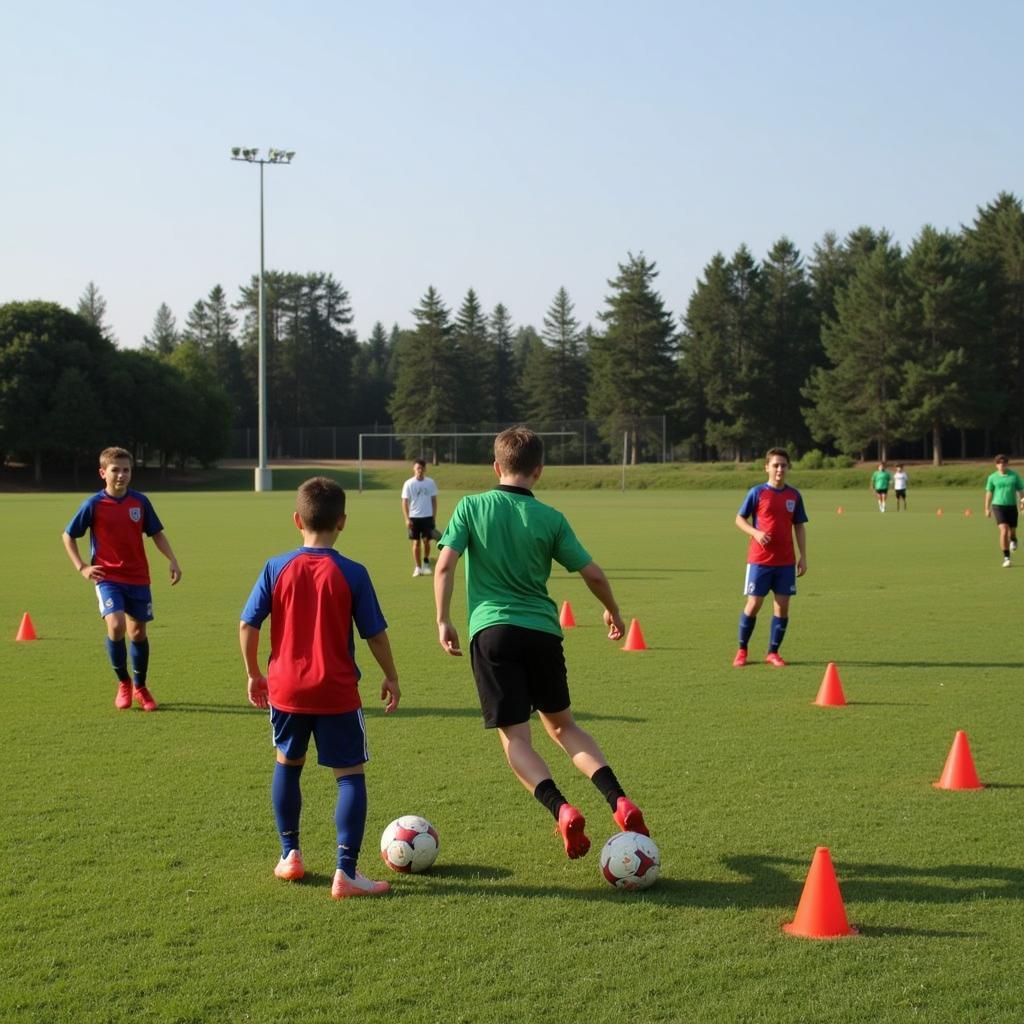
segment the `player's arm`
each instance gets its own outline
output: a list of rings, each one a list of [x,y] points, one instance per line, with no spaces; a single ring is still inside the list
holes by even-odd
[[[797,564],[796,571],[798,577],[804,575],[807,570],[806,543],[806,524],[802,523],[798,523],[793,526],[795,540],[799,553],[799,558]]]
[[[247,684],[248,700],[253,706],[264,709],[268,707],[268,689],[267,680],[260,669],[258,661],[258,652],[260,631],[245,621],[241,621],[239,631],[240,646],[247,675]]]
[[[434,591],[439,643],[445,652],[454,656],[462,655],[457,631],[451,622],[450,608],[457,565],[460,556],[458,551],[449,546],[442,548],[434,567]]]
[[[432,517],[436,519],[438,506],[437,496],[436,494],[431,496],[432,508]]]
[[[161,531],[151,537],[154,544],[157,548],[169,561],[169,568],[172,586],[181,580],[181,570],[169,541],[164,531]]]
[[[385,713],[392,713],[398,708],[400,697],[400,690],[397,669],[395,665],[387,631],[383,630],[372,637],[367,638],[366,642],[373,656],[384,675],[381,687],[381,701],[387,701],[385,707]]]
[[[105,574],[103,568],[99,566],[86,564],[80,556],[77,539],[66,532],[62,534],[63,545],[76,571],[86,579],[95,582],[101,581]]]
[[[984,503],[984,515],[987,517],[991,517],[991,511],[993,491],[986,488]]]
[[[763,548],[770,543],[771,538],[770,534],[755,527],[749,520],[738,514],[737,515],[735,521],[736,526],[743,532],[755,539]]]
[[[617,640],[625,634],[625,628],[618,605],[613,594],[610,583],[600,566],[593,561],[578,571],[593,595],[601,602],[605,609],[603,618],[608,631],[608,639]]]
[[[409,500],[403,496],[402,503],[403,517],[407,527],[411,527],[412,525],[409,513]]]

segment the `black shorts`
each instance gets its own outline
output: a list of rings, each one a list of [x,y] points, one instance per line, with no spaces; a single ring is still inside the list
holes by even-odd
[[[483,629],[473,636],[470,646],[471,663],[477,687],[485,728],[517,725],[528,721],[534,710],[550,714],[566,710],[570,705],[567,677],[561,637],[546,632],[508,625],[498,625]]]
[[[408,538],[413,541],[422,539],[425,540],[436,539],[435,521],[433,517],[425,517],[421,518],[411,518],[411,525],[408,530]]]
[[[888,489],[876,489],[876,493],[880,498],[888,495]]]
[[[1017,528],[1018,522],[1018,509],[1017,505],[999,505],[993,504],[991,507],[993,517],[998,524],[1008,526],[1013,529]]]
[[[896,489],[894,493],[897,498],[905,498],[907,493],[906,489]]]

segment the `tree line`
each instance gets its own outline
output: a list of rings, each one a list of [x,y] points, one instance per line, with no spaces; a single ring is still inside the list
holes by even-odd
[[[349,294],[333,274],[271,271],[265,275],[269,423],[280,427],[370,425],[405,433],[471,429],[520,421],[552,427],[570,420],[594,419],[609,453],[627,437],[633,462],[661,452],[663,437],[651,434],[651,418],[666,415],[673,448],[694,460],[746,459],[773,445],[883,458],[913,445],[939,463],[950,446],[961,456],[1024,448],[1024,210],[1017,196],[1002,192],[957,233],[925,225],[905,250],[885,231],[860,226],[842,239],[827,232],[806,261],[790,239],[781,237],[760,261],[742,244],[730,258],[719,252],[706,264],[683,312],[675,316],[656,287],[657,265],[643,254],[628,254],[611,279],[597,325],[581,324],[566,288],[557,288],[540,327],[518,325],[504,303],[486,310],[471,287],[454,311],[430,285],[405,326],[375,324],[367,338],[356,337]],[[163,303],[139,349],[121,349],[106,322],[105,301],[94,283],[87,287],[74,314],[50,303],[11,303],[0,308],[0,445],[6,454],[74,463],[112,439],[159,453],[161,461],[212,460],[224,453],[230,429],[256,424],[258,278],[251,278],[233,303],[219,283],[194,303],[181,325]]]

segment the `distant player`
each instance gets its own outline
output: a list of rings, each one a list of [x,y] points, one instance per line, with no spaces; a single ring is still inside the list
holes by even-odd
[[[876,495],[878,504],[879,511],[883,513],[886,511],[886,505],[887,497],[890,486],[892,475],[886,468],[885,461],[878,463],[878,468],[872,475],[871,482],[871,486]]]
[[[1011,552],[1017,550],[1018,507],[1024,507],[1024,483],[1016,471],[1008,468],[1008,457],[999,453],[995,458],[996,469],[987,479],[985,493],[985,517],[995,518],[999,531],[999,542],[1003,557],[1002,567],[1011,567]]]
[[[283,852],[274,874],[284,880],[299,880],[306,874],[299,841],[301,798],[300,780],[311,736],[315,739],[319,764],[332,769],[338,787],[336,806],[337,862],[330,896],[336,899],[383,894],[390,885],[365,878],[356,868],[368,813],[364,766],[369,757],[358,685],[360,673],[354,659],[353,625],[363,637],[384,675],[380,692],[387,713],[397,710],[401,694],[384,619],[366,568],[338,553],[333,547],[345,524],[345,492],[335,481],[317,476],[299,486],[293,520],[303,537],[302,547],[268,560],[240,616],[240,643],[248,680],[248,702],[259,708],[269,708],[276,758],[271,794]],[[269,615],[272,622],[267,676],[260,670],[258,656],[260,626]]]
[[[181,579],[181,570],[155,510],[146,495],[129,488],[133,464],[132,455],[122,447],[108,447],[99,454],[99,475],[106,486],[83,503],[62,534],[63,545],[76,571],[94,585],[100,612],[106,623],[108,655],[118,682],[115,708],[130,709],[134,698],[146,712],[159,708],[147,686],[150,650],[146,624],[154,618],[149,569],[143,537],[149,536],[158,550],[168,559],[172,587]],[[90,531],[90,559],[87,565],[80,556],[77,540]],[[126,634],[129,642],[133,673],[129,676]]]
[[[779,653],[788,624],[789,598],[796,593],[796,579],[807,571],[805,525],[808,520],[800,493],[785,482],[790,463],[787,451],[775,447],[766,453],[767,482],[753,487],[746,496],[735,519],[737,527],[750,536],[745,584],[746,603],[739,619],[739,644],[732,666],[741,667],[747,663],[748,644],[754,630],[758,613],[768,592],[773,591],[774,600],[768,651],[765,661],[776,668],[786,664]],[[794,550],[794,535],[799,553],[797,560]]]
[[[902,503],[903,510],[907,511],[907,498],[906,498],[908,482],[909,478],[902,465],[898,463],[893,474],[893,481],[894,493],[896,501],[896,510],[899,511]]]
[[[532,746],[530,719],[535,709],[549,736],[604,796],[620,829],[648,834],[641,810],[628,799],[594,739],[576,724],[571,710],[558,610],[546,591],[553,560],[580,576],[605,608],[603,616],[610,640],[620,639],[625,628],[606,575],[579,542],[562,513],[536,500],[532,491],[543,471],[543,441],[533,431],[521,426],[502,431],[494,441],[494,469],[500,481],[494,490],[461,498],[442,537],[434,584],[439,641],[446,654],[461,656],[459,636],[450,619],[450,604],[458,560],[465,554],[469,611],[470,657],[486,728],[497,729],[509,766],[522,784],[555,818],[569,859],[581,858],[590,848],[583,814],[567,801],[553,781],[548,765]]]
[[[413,464],[413,476],[404,483],[401,495],[403,515],[411,543],[414,563],[413,577],[431,574],[430,560],[431,540],[435,539],[438,489],[435,482],[425,475],[425,463],[423,459],[416,459]]]

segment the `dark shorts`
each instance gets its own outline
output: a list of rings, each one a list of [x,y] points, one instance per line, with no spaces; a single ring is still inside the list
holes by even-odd
[[[150,585],[134,585],[100,580],[95,587],[101,617],[117,612],[123,612],[132,619],[143,622],[152,621],[154,617]]]
[[[880,497],[887,496],[888,492],[888,488],[884,489],[876,489],[876,494]]]
[[[777,595],[791,596],[796,594],[796,565],[774,566],[748,563],[745,576],[744,595],[763,597],[771,591]]]
[[[437,539],[436,536],[435,522],[433,517],[426,517],[422,518],[411,518],[411,525],[408,530],[408,538],[413,541],[418,540],[426,540]]]
[[[907,493],[906,489],[897,489],[893,492],[897,498],[905,498]]]
[[[534,710],[550,714],[566,710],[570,705],[567,677],[561,637],[548,633],[515,626],[498,625],[484,629],[473,636],[470,646],[471,663],[477,687],[485,728],[492,728],[515,725],[528,721]]]
[[[272,743],[289,761],[305,758],[311,736],[315,740],[319,765],[333,768],[349,768],[369,761],[369,755],[362,709],[338,714],[304,714],[287,712],[271,707]]]
[[[998,524],[1008,526],[1015,529],[1018,524],[1018,509],[1017,505],[999,505],[993,504],[991,507],[993,517]]]

